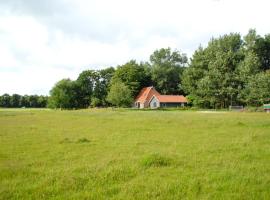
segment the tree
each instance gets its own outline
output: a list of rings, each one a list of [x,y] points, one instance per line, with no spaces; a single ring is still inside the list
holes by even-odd
[[[0,107],[11,107],[11,102],[10,104],[11,100],[11,96],[8,94],[3,94],[0,100],[1,100],[0,103]]]
[[[81,108],[85,108],[89,106],[91,102],[91,96],[92,96],[95,85],[98,79],[98,75],[96,71],[92,70],[86,70],[81,73],[80,74],[76,81],[78,88],[77,93],[78,97],[77,95],[78,106]]]
[[[117,106],[118,107],[127,107],[131,106],[131,105],[133,101],[132,95],[131,91],[128,86],[126,86],[123,82],[119,81],[117,82],[115,82],[111,85],[110,90],[108,94],[107,100],[112,104]]]
[[[96,81],[92,97],[91,98],[91,105],[94,106],[105,106],[109,103],[106,101],[107,93],[108,95],[109,85],[115,71],[113,67],[110,67],[108,68],[97,71],[98,75],[98,79]]]
[[[270,101],[270,70],[267,70],[269,71],[258,73],[256,74],[251,77],[250,78],[248,82],[246,89],[245,87],[245,92],[247,103],[250,105],[260,106],[261,105],[264,103],[269,103]]]
[[[27,95],[23,95],[25,96],[21,96],[20,101],[20,106],[23,107],[30,107],[29,100],[29,96]],[[47,105],[47,102],[46,103]]]
[[[65,108],[63,109],[77,108],[78,106],[76,99],[77,100],[76,92],[77,88],[76,86],[76,82],[72,81],[69,79],[62,79],[61,81],[57,82],[50,92],[51,97],[50,95],[48,106],[49,105],[50,108]]]
[[[130,90],[131,92],[131,96],[134,98],[139,92],[142,88],[147,86],[151,83],[151,79],[149,75],[149,74],[146,73],[146,68],[144,64],[143,63],[139,64],[137,64],[135,60],[132,60],[121,66],[118,66],[113,76],[111,81],[111,85],[120,82],[124,83]]]
[[[193,98],[197,98],[196,102],[200,104],[200,106],[213,107],[226,107],[232,103],[237,101],[237,97],[239,82],[237,75],[236,70],[239,64],[243,60],[242,43],[241,36],[238,34],[228,34],[230,35],[225,35],[216,39],[213,38],[208,44],[208,46],[204,49],[201,47],[196,51],[191,61],[190,67],[184,72],[183,85],[185,92],[191,94]]]
[[[236,70],[237,78],[239,82],[238,88],[239,92],[237,96],[238,100],[243,103],[247,103],[245,86],[246,87],[251,76],[260,72],[261,71],[261,67],[260,60],[255,50],[256,45],[256,41],[260,36],[257,35],[256,30],[252,29],[250,29],[248,33],[244,38],[244,39],[242,47],[242,51],[244,56],[243,60],[240,62]]]
[[[20,100],[21,96],[17,94],[13,94],[10,98],[10,107],[12,107],[16,108],[20,107]]]
[[[48,97],[44,96],[40,95],[42,96],[38,96],[37,99],[37,107],[38,107],[42,108],[47,106]]]
[[[47,96],[29,95],[31,96],[26,95],[22,96],[18,94],[14,94],[10,96],[9,94],[5,94],[1,96],[0,97],[0,107],[11,107],[15,108],[24,107],[35,107],[37,108],[42,107],[46,107],[47,105],[48,98]]]
[[[254,50],[258,56],[260,61],[261,70],[265,71],[270,69],[270,34],[266,35],[264,36],[266,37],[260,37],[256,39],[256,44]]]
[[[153,82],[155,87],[162,93],[167,94],[177,94],[182,92],[181,85],[181,77],[183,70],[187,63],[187,58],[185,54],[181,54],[178,50],[173,51],[169,48],[166,49],[164,48],[161,49],[157,50],[150,56],[151,76]]]
[[[33,108],[38,107],[39,107],[38,100],[39,97],[36,95],[31,95],[28,97],[29,105],[29,106]]]
[[[259,63],[259,68],[261,71],[265,71],[270,69],[270,34],[266,35],[264,36],[266,37],[261,37],[259,34],[258,36],[255,29],[250,29],[247,35],[245,36],[244,37],[244,48],[246,52],[251,53],[252,53],[254,57],[257,57],[257,61],[255,61]]]
[[[195,52],[192,57],[191,60],[190,66],[185,70],[184,70],[182,78],[182,86],[185,92],[197,96],[198,86],[198,81],[204,77],[208,70],[208,67],[209,61],[206,57],[206,51],[200,46]]]
[[[91,102],[93,100],[96,102],[92,103],[96,106],[103,106],[107,104],[106,99],[109,84],[113,75],[115,71],[113,67],[109,67],[101,70],[86,70],[81,73],[76,81],[78,87],[77,94],[78,107],[83,108],[85,108],[91,105],[93,106]]]

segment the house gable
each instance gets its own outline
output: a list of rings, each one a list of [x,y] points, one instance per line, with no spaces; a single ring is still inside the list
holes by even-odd
[[[152,108],[156,108],[160,107],[160,103],[158,99],[155,95],[153,95],[149,102],[149,107]]]
[[[135,104],[140,104],[140,106],[138,107],[144,108],[149,107],[149,103],[151,99],[153,96],[154,95],[159,96],[157,95],[161,95],[155,90],[155,88],[151,86],[152,87],[146,87],[141,90],[139,94],[136,98],[135,100]],[[142,104],[144,105],[141,105]]]
[[[156,91],[154,87],[150,86],[152,87],[146,87],[142,89],[137,97],[136,96],[135,103],[135,107],[140,108],[145,108],[149,107],[153,108],[167,106],[167,105],[172,106],[176,106],[176,107],[180,105],[183,106],[188,102],[186,98],[182,95],[162,95]]]

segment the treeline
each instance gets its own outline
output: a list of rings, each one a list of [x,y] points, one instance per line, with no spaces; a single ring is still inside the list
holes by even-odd
[[[86,70],[80,73],[76,80],[64,79],[57,82],[51,90],[47,105],[49,108],[61,108],[66,109],[94,107],[105,107],[110,106],[127,107],[131,106],[136,96],[143,87],[150,86],[154,86],[161,94],[182,94],[188,97],[190,105],[203,108],[226,108],[230,105],[241,105],[260,106],[264,103],[270,103],[270,34],[263,36],[258,35],[255,30],[251,29],[244,37],[237,33],[226,34],[217,38],[212,38],[206,47],[200,46],[194,53],[189,61],[186,55],[177,50],[173,50],[169,48],[158,49],[151,54],[148,61],[139,63],[134,60],[129,61],[125,64],[115,67],[109,67],[99,70]],[[47,97],[27,96],[22,97],[2,95],[0,107],[44,107],[47,101]],[[37,99],[32,102],[31,98]],[[23,102],[27,99],[28,104]],[[14,100],[6,100],[10,98]]]
[[[82,72],[76,80],[64,79],[55,84],[55,85],[50,92],[49,107],[54,108],[86,108],[90,106],[95,107],[102,107],[114,105],[124,107],[129,107],[140,90],[144,87],[154,85],[159,92],[166,94],[176,94],[183,93],[181,86],[180,88],[182,74],[188,62],[187,56],[176,50],[172,51],[170,48],[157,50],[150,56],[150,61],[138,63],[134,60],[128,62],[115,68],[111,67],[100,70],[87,70]]]
[[[87,70],[82,72],[76,80],[64,79],[60,81],[54,86],[50,92],[49,107],[56,108],[85,108],[91,106],[130,106],[141,89],[146,86],[154,86],[161,94],[182,94],[187,95],[191,105],[206,108],[226,108],[230,105],[246,105],[259,106],[270,101],[270,34],[263,37],[257,34],[255,30],[251,29],[248,34],[243,37],[237,33],[233,33],[222,36],[218,38],[212,38],[206,47],[200,46],[195,52],[189,63],[186,54],[169,48],[156,50],[150,57],[148,62],[143,62],[139,63],[134,60],[128,62],[115,68],[111,67],[100,70]]]
[[[13,108],[19,108],[23,107],[32,108],[43,108],[47,106],[48,98],[47,96],[29,95],[22,95],[24,96],[17,94],[10,95],[8,94],[2,94],[4,95],[0,96],[0,107]]]
[[[255,30],[250,30],[248,34],[242,38],[240,34],[234,33],[217,38],[211,39],[206,48],[200,47],[196,50],[191,60],[189,67],[184,71],[182,83],[184,91],[189,94],[189,98],[193,104],[199,107],[216,108],[225,108],[231,105],[244,105],[259,106],[270,101],[270,33],[264,37],[257,35]]]

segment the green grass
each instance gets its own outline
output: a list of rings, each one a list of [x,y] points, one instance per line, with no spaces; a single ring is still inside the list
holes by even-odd
[[[61,111],[30,109],[1,109],[0,114],[0,199],[121,199],[125,200],[132,199],[258,199],[270,199],[270,115],[265,113],[203,113],[184,111],[142,111],[99,109],[71,111]]]

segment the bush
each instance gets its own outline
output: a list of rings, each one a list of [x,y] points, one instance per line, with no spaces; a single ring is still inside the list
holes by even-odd
[[[91,99],[91,105],[90,103],[91,107],[97,107],[102,106],[102,102],[99,98],[93,97]]]
[[[111,87],[109,93],[107,97],[108,102],[109,102],[112,104],[117,106],[118,107],[130,107],[133,101],[133,98],[132,98],[130,89],[123,83],[119,81],[117,82],[115,82]]]

